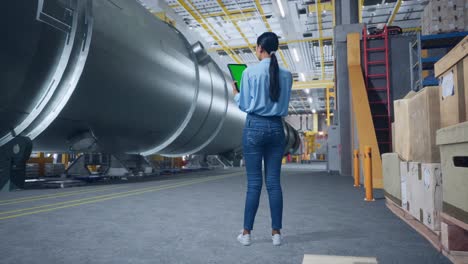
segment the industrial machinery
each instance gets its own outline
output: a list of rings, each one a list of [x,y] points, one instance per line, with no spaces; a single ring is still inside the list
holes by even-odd
[[[213,61],[200,43],[190,44],[176,28],[157,19],[135,0],[17,0],[4,3],[3,8],[0,49],[0,148],[21,135],[33,140],[33,150],[52,152],[83,152],[126,153],[146,155],[157,153],[169,156],[179,156],[191,154],[218,154],[240,149],[245,114],[237,108],[230,92],[230,81],[225,73]],[[298,147],[300,140],[296,131],[285,122],[285,131],[287,138],[286,152]]]

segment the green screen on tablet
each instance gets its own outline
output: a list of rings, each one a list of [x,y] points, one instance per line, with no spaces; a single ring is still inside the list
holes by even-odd
[[[240,87],[242,75],[243,71],[247,68],[247,65],[243,64],[228,64],[228,67],[231,74],[232,79],[237,82],[237,90],[240,91],[241,87]]]

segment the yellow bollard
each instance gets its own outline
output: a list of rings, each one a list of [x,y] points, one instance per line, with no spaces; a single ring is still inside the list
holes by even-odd
[[[354,150],[354,187],[360,188],[360,180],[359,165],[360,167],[359,160],[359,150]]]
[[[365,148],[364,159],[364,168],[365,188],[365,201],[375,201],[373,195],[372,171],[372,151],[370,146],[366,146]]]

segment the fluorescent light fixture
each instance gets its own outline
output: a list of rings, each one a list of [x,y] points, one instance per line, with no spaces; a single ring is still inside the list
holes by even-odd
[[[312,109],[312,113],[315,113],[313,114],[317,113],[316,109]]]
[[[299,62],[299,57],[297,51],[297,49],[295,48],[293,48],[293,54],[296,61],[297,62]]]
[[[305,91],[305,93],[309,94],[310,92],[310,90],[308,89],[303,90]]]
[[[285,15],[284,9],[282,5],[281,0],[277,0],[277,1],[279,8],[281,16],[282,17],[283,17],[284,19]]]
[[[314,102],[312,101],[314,100],[310,97],[308,97],[309,104],[310,103]]]
[[[305,82],[305,77],[304,73],[300,73],[301,81]],[[307,92],[308,94],[308,91]]]

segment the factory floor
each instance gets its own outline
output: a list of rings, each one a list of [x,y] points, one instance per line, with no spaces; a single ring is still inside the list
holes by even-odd
[[[81,187],[65,189],[30,190],[0,194],[0,263],[113,263],[322,263],[355,263],[359,262],[312,261],[321,257],[313,255],[348,256],[376,258],[379,263],[408,263],[441,264],[450,262],[433,248],[427,241],[388,210],[382,198],[370,204],[363,201],[363,190],[353,189],[352,178],[326,174],[323,164],[316,163],[308,165],[284,165],[282,177],[284,200],[283,245],[277,248],[272,245],[270,235],[270,217],[267,196],[264,188],[253,232],[253,243],[248,248],[239,244],[235,238],[242,227],[246,180],[242,169],[208,171],[162,177],[156,181],[113,185]],[[362,261],[358,263],[377,263]]]

